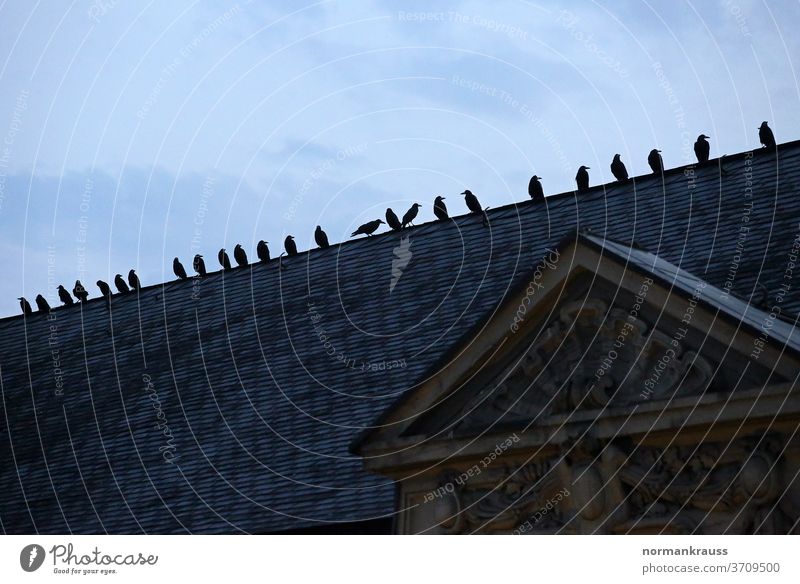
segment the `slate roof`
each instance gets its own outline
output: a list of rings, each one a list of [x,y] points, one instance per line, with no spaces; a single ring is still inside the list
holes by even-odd
[[[482,325],[546,252],[576,228],[647,250],[722,289],[736,263],[733,291],[744,297],[761,295],[757,282],[774,295],[785,279],[792,243],[800,233],[800,142],[789,143],[772,152],[742,153],[703,165],[669,170],[662,178],[651,175],[597,187],[584,194],[564,193],[538,203],[526,201],[489,211],[490,229],[475,215],[424,224],[401,233],[387,233],[284,259],[285,271],[275,262],[204,278],[193,299],[193,282],[172,282],[114,299],[110,313],[102,298],[44,315],[0,319],[0,486],[0,527],[6,533],[93,533],[270,532],[390,516],[396,507],[393,483],[365,472],[347,445],[388,407],[428,376],[454,343]],[[395,251],[407,235],[412,255],[391,292],[392,261],[404,254]],[[791,319],[800,309],[797,275],[780,305]],[[63,395],[57,395],[53,358],[63,373]],[[362,362],[397,365],[384,370],[361,369]],[[752,200],[744,197],[748,181],[752,183]],[[176,457],[166,463],[162,451]],[[461,208],[453,196],[450,209]],[[740,239],[743,224],[750,230]]]

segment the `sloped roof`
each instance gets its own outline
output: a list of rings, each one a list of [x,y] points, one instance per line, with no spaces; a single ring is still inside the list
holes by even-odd
[[[599,236],[643,248],[718,287],[725,286],[735,262],[734,292],[758,297],[757,281],[774,293],[785,280],[787,256],[800,229],[800,141],[780,145],[779,153],[759,151],[751,158],[744,153],[690,168],[669,170],[662,178],[650,175],[598,187],[578,196],[569,192],[540,203],[524,201],[488,212],[491,228],[484,227],[480,217],[469,216],[358,240],[284,260],[284,272],[275,262],[204,278],[193,296],[194,282],[172,282],[114,299],[110,313],[102,299],[53,312],[54,321],[41,314],[0,320],[0,371],[2,398],[0,417],[0,472],[5,493],[0,500],[0,519],[4,532],[263,532],[302,528],[321,523],[363,520],[392,514],[395,505],[393,484],[363,471],[360,459],[347,451],[349,442],[436,365],[458,339],[480,327],[546,251],[572,230],[590,228]],[[791,286],[780,303],[787,314],[800,312],[798,286]],[[63,396],[56,395],[55,364],[63,371]],[[400,241],[408,236],[410,259],[403,268]],[[396,367],[361,369],[362,361]],[[752,207],[745,197],[746,181],[752,182]],[[740,236],[745,214],[749,230],[744,241]],[[170,452],[175,461],[166,463],[161,452]],[[396,283],[390,293],[394,258]],[[461,207],[452,196],[450,210]]]

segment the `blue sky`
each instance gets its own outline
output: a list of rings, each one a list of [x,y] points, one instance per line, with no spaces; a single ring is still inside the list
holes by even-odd
[[[647,172],[646,157],[652,147],[661,149],[667,168],[691,162],[691,144],[700,132],[712,136],[712,156],[758,147],[757,125],[768,119],[779,143],[800,138],[800,88],[797,77],[800,38],[789,26],[800,22],[800,6],[795,2],[610,2],[606,3],[460,2],[319,2],[137,2],[126,0],[47,1],[13,0],[0,3],[0,239],[5,277],[0,280],[0,316],[19,312],[16,296],[43,293],[56,305],[54,286],[81,278],[95,297],[94,282],[136,268],[145,286],[173,278],[170,261],[177,254],[189,268],[193,253],[203,252],[211,269],[218,249],[242,242],[252,258],[257,240],[266,239],[277,252],[286,233],[294,234],[302,250],[313,245],[313,226],[321,224],[332,242],[344,240],[355,227],[393,207],[400,215],[415,201],[423,204],[419,219],[432,220],[431,203],[437,194],[445,195],[453,215],[465,211],[459,192],[469,187],[485,205],[494,207],[525,199],[529,175],[540,174],[548,195],[571,190],[578,165],[591,166],[591,185],[609,181],[612,154],[621,153],[631,175]]]

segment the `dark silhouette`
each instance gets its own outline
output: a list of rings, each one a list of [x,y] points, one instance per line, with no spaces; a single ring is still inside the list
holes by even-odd
[[[49,304],[44,297],[40,294],[38,294],[35,299],[36,304],[39,311],[44,312],[48,312],[52,309]]]
[[[327,235],[322,229],[321,226],[317,226],[315,230],[315,235],[314,233],[315,241],[320,249],[325,249],[329,247],[329,243]]]
[[[293,256],[298,254],[297,246],[294,240],[293,236],[289,235],[285,238],[284,245],[285,249],[288,256]]]
[[[402,227],[404,228],[408,225],[413,225],[413,221],[416,217],[419,209],[421,205],[415,202],[410,208],[404,215],[402,221]]]
[[[402,224],[397,216],[391,208],[387,208],[385,216],[386,220],[386,224],[393,230],[398,230],[402,229]]]
[[[219,263],[226,272],[232,269],[232,268],[228,254],[226,252],[225,248],[222,248],[218,253],[218,259]]]
[[[131,269],[128,274],[128,282],[132,290],[139,290],[141,287],[141,285],[138,277],[133,269]]]
[[[384,221],[378,219],[369,222],[362,225],[355,231],[351,234],[351,238],[360,234],[365,234],[369,236],[377,230]]]
[[[444,220],[449,218],[447,208],[445,202],[444,204],[445,197],[437,196],[435,199],[433,207],[433,211],[438,220]]]
[[[198,275],[202,277],[205,277],[207,273],[204,261],[202,255],[196,254],[193,260],[193,268]]]
[[[528,189],[528,193],[531,199],[535,201],[544,201],[545,198],[542,184],[540,183],[541,178],[536,175],[533,175],[529,182]]]
[[[620,158],[620,154],[615,154],[615,155],[610,166],[613,175],[619,182],[623,182],[628,180],[628,173],[626,168],[624,164]]]
[[[28,315],[32,314],[33,312],[32,308],[28,301],[23,297],[19,297],[18,299],[20,302],[20,306],[23,314]]]
[[[659,174],[663,173],[663,160],[660,154],[661,150],[654,149],[649,152],[648,158],[648,163],[652,170],[654,174]]]
[[[173,271],[176,276],[181,280],[187,280],[188,276],[183,266],[179,260],[176,256],[173,261]]]
[[[77,280],[73,289],[73,295],[77,298],[82,302],[88,301],[88,293],[80,281],[81,280]]]
[[[58,285],[58,294],[60,299],[64,305],[68,306],[73,305],[74,302],[68,291],[64,287],[63,285]]]
[[[261,262],[268,262],[270,259],[270,252],[266,241],[260,240],[257,245],[257,256]]]
[[[589,175],[587,171],[591,167],[584,166],[580,166],[575,178],[577,184],[578,192],[586,192],[589,188]]]
[[[472,213],[482,213],[483,210],[476,196],[469,190],[465,190],[465,191],[459,194],[465,195],[465,201],[468,208]]]
[[[759,138],[760,142],[764,147],[769,148],[776,148],[776,143],[773,132],[768,126],[767,121],[763,121],[759,129]]]
[[[698,138],[694,145],[694,149],[697,159],[699,163],[703,163],[708,162],[709,158],[710,150],[710,144],[706,141],[710,138],[702,133]]]
[[[120,293],[128,293],[130,290],[127,284],[121,275],[117,274],[114,279],[115,285]]]
[[[240,244],[237,244],[234,249],[234,258],[237,263],[239,267],[245,267],[248,265],[248,261],[247,256],[245,251]]]
[[[103,297],[110,298],[112,292],[110,286],[105,282],[101,280],[97,280],[96,284],[100,290]]]

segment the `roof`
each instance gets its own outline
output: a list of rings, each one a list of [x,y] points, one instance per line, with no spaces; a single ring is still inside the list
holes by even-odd
[[[528,200],[488,211],[490,229],[476,216],[461,216],[452,221],[426,223],[405,231],[364,238],[284,259],[285,271],[272,262],[188,282],[172,282],[113,299],[110,312],[102,299],[40,315],[0,319],[0,420],[1,528],[8,533],[270,532],[392,515],[395,505],[395,486],[382,477],[366,473],[347,445],[403,394],[415,389],[463,336],[479,329],[545,253],[568,233],[589,227],[598,236],[645,250],[714,285],[748,298],[762,284],[774,295],[783,283],[800,216],[800,142],[789,142],[774,152],[744,153],[668,172],[595,187],[583,194],[563,193],[538,204]],[[789,286],[780,303],[785,314],[800,312],[798,286]]]

